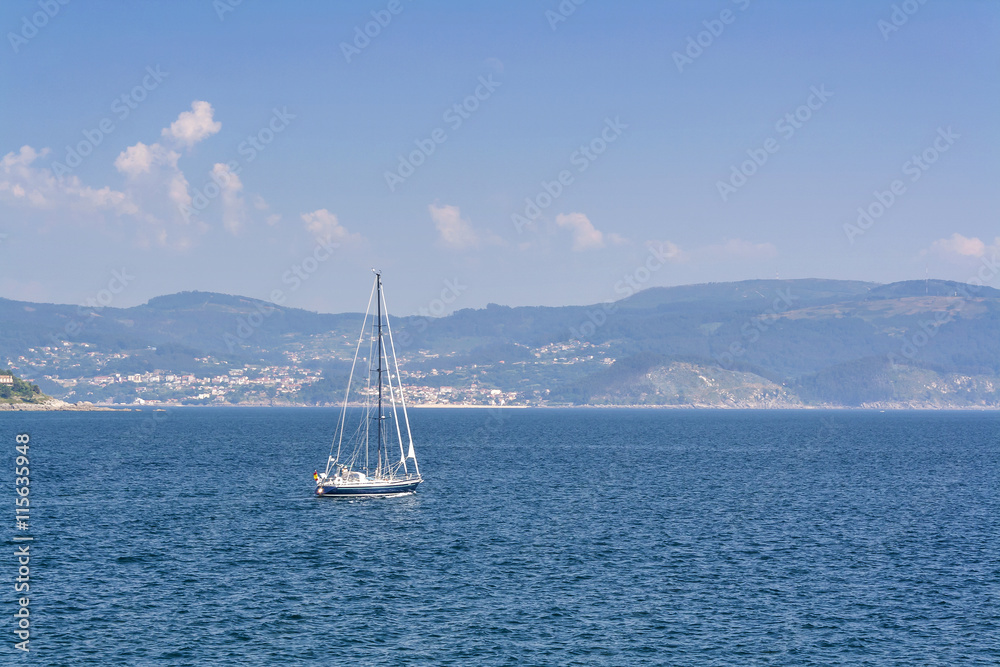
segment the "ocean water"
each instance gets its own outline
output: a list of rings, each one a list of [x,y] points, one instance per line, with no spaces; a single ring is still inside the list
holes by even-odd
[[[345,500],[313,497],[311,473],[325,461],[335,419],[334,409],[189,409],[155,413],[0,413],[0,440],[8,498],[7,556],[0,558],[4,587],[0,663],[57,665],[749,665],[991,665],[1000,663],[1000,415],[988,413],[767,412],[616,410],[414,410],[411,416],[424,483],[415,495],[391,499]],[[31,653],[15,651],[14,471],[15,436],[31,434]]]

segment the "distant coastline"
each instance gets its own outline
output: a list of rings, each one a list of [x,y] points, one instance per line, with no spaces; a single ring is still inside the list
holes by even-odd
[[[505,405],[411,404],[407,409],[490,410],[524,410],[528,409],[553,410],[635,409],[677,411],[689,410],[706,411],[713,410],[736,411],[772,411],[776,412],[793,411],[891,411],[895,412],[924,411],[957,412],[966,411],[985,412],[1000,411],[1000,406],[948,406],[914,403],[887,403],[881,404],[856,406],[834,405],[796,405],[752,406],[713,405],[703,404],[677,405],[609,404],[575,405]],[[175,410],[279,408],[312,409],[340,409],[340,405],[274,404],[259,403],[191,405],[146,404],[142,406],[128,405],[95,405],[91,403],[74,404],[54,399],[41,403],[0,403],[0,412],[49,412],[66,411],[89,412],[130,412]],[[354,408],[361,406],[348,406]]]
[[[687,409],[1000,409],[1000,290],[936,279],[887,284],[811,279],[775,279],[645,289],[610,305],[545,307],[489,306],[432,318],[413,316],[398,319],[399,360],[409,405],[445,408],[486,407],[657,407]],[[184,406],[339,406],[352,362],[359,315],[313,313],[269,304],[271,315],[252,328],[245,323],[259,319],[263,301],[202,291],[156,297],[143,306],[110,310],[88,320],[86,330],[65,330],[78,314],[73,307],[0,300],[0,376],[12,372],[25,379],[6,392],[38,404],[48,395],[75,405],[9,409],[125,409]]]
[[[39,402],[16,402],[12,403],[0,402],[0,412],[28,412],[51,411],[130,411],[136,408],[129,406],[100,406],[85,402],[79,403],[70,403],[57,399],[50,399]]]

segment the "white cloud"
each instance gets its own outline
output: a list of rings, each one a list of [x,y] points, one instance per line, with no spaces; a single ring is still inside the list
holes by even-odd
[[[453,249],[462,249],[478,247],[484,244],[503,246],[507,243],[501,238],[490,231],[480,232],[474,229],[468,220],[462,218],[460,210],[457,206],[432,204],[427,207],[439,233],[439,243]]]
[[[243,185],[237,174],[232,171],[226,164],[216,163],[212,171],[213,180],[219,185],[221,194],[223,210],[223,225],[227,231],[235,235],[241,230],[245,221],[245,207],[242,195]]]
[[[336,215],[331,213],[326,209],[320,209],[310,213],[303,213],[301,217],[305,223],[306,229],[318,239],[341,244],[359,243],[363,238],[357,233],[351,233],[339,223]]]
[[[188,190],[188,183],[178,165],[180,154],[157,143],[148,146],[139,142],[119,154],[114,163],[117,170],[122,173],[131,181],[142,180],[143,175],[152,175],[152,180],[165,182],[171,199],[179,206],[185,204],[189,205],[191,200]]]
[[[442,244],[453,249],[462,249],[479,245],[480,241],[479,237],[472,228],[468,221],[462,219],[460,209],[455,206],[430,204],[428,209],[440,235],[439,239]]]
[[[270,205],[260,194],[255,194],[253,200],[253,205],[256,210],[264,212],[270,211]],[[266,215],[265,222],[270,226],[274,226],[281,221],[281,215],[276,213]]]
[[[192,200],[189,182],[178,164],[180,156],[178,152],[158,143],[148,145],[139,142],[119,154],[114,164],[118,171],[126,176],[132,189],[133,196],[143,204],[148,220],[155,221],[163,218],[185,223],[189,223]],[[189,148],[199,141],[218,132],[222,123],[213,120],[213,108],[209,102],[194,100],[191,105],[191,110],[180,113],[176,121],[160,133],[169,142]],[[223,225],[233,233],[242,225],[242,199],[238,193],[242,186],[237,177],[226,168],[222,176],[231,175],[235,180],[231,187],[220,184],[224,207]],[[165,234],[161,229],[156,238],[162,240]],[[219,168],[217,164],[212,174]]]
[[[955,232],[950,238],[940,239],[932,242],[929,251],[946,258],[974,258],[983,257],[991,247],[977,237],[966,237]],[[994,247],[1000,246],[1000,237],[994,241]]]
[[[597,249],[605,247],[608,242],[615,244],[622,244],[627,243],[627,239],[615,233],[606,234],[596,229],[587,216],[581,213],[558,214],[555,221],[557,227],[570,230],[572,237],[572,250],[577,251],[582,251],[590,249]]]
[[[36,161],[47,156],[51,152],[47,148],[37,151],[30,146],[25,145],[16,153],[11,151],[0,160],[0,201],[41,209],[69,208],[77,211],[88,212],[107,210],[118,214],[135,215],[139,213],[138,208],[125,193],[106,187],[97,189],[83,185],[78,177],[73,175],[57,179],[48,168],[33,166]]]
[[[222,122],[212,120],[214,111],[210,103],[203,101],[194,100],[191,106],[193,110],[182,112],[178,117],[169,127],[162,130],[162,136],[167,139],[172,140],[178,144],[189,148],[199,141],[220,131]]]
[[[174,166],[175,171],[170,175],[168,186],[168,197],[176,206],[178,211],[189,210],[192,202],[192,198],[189,192],[189,184],[182,171]]]
[[[1000,236],[994,238],[992,244],[977,237],[967,237],[954,232],[951,237],[936,240],[926,249],[921,252],[919,257],[939,263],[938,270],[944,272],[959,271],[955,278],[967,283],[982,284],[990,283],[996,279],[996,268],[1000,259]]]
[[[119,155],[114,164],[118,171],[127,175],[133,176],[143,173],[148,173],[153,163],[154,157],[154,150],[161,147],[158,143],[150,147],[140,142],[135,145],[129,147]]]
[[[676,262],[685,261],[688,259],[687,254],[675,243],[668,241],[661,241],[651,240],[646,242],[646,247],[655,247],[660,255],[665,256],[668,260]]]
[[[189,190],[189,183],[178,165],[180,154],[157,143],[148,146],[139,142],[120,153],[114,163],[117,170],[125,175],[132,189],[133,196],[149,205],[150,201],[155,201],[160,193],[165,193],[172,209],[168,218],[177,219],[182,210],[190,207],[192,200]],[[181,217],[186,223],[186,218]]]
[[[179,165],[181,155],[175,148],[191,146],[221,129],[221,123],[213,119],[213,107],[207,102],[195,100],[190,111],[181,112],[176,121],[162,131],[164,143],[137,143],[124,149],[114,161],[114,167],[125,177],[124,191],[84,186],[76,175],[54,176],[59,172],[37,165],[49,152],[47,148],[37,151],[29,146],[8,154],[0,162],[0,202],[54,211],[66,210],[87,212],[108,211],[131,216],[145,224],[136,228],[139,244],[157,243],[177,247],[186,247],[191,244],[190,231],[203,232],[208,226],[190,216],[193,198],[189,182]],[[223,226],[232,233],[238,233],[246,220],[241,180],[224,165],[214,165],[211,176],[218,183]],[[188,230],[179,234],[171,226],[184,225]]]

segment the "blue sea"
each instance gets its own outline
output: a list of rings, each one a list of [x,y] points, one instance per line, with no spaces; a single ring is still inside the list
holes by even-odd
[[[188,409],[159,412],[85,413],[0,413],[8,520],[0,572],[4,585],[0,663],[68,665],[992,665],[1000,663],[1000,414],[955,412],[588,410],[412,410],[411,420],[424,483],[411,497],[352,500],[313,497],[312,472],[325,463],[336,419],[335,409]],[[14,535],[30,535],[30,654],[15,650]],[[14,530],[15,433],[30,433],[30,531]]]

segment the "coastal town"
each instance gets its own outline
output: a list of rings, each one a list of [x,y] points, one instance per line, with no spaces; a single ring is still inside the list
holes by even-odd
[[[299,344],[283,352],[284,363],[238,363],[209,355],[192,359],[196,370],[169,368],[127,371],[132,361],[156,350],[109,352],[98,350],[91,343],[63,341],[58,345],[29,348],[26,354],[0,360],[12,373],[41,385],[44,392],[69,402],[99,405],[169,406],[190,405],[333,405],[342,400],[343,385],[330,386],[326,378],[330,362],[350,363],[340,352],[315,352],[314,345]],[[406,388],[406,403],[416,406],[524,406],[545,404],[550,390],[542,382],[532,383],[529,366],[608,365],[614,362],[588,343],[574,341],[543,346],[529,353],[533,360],[497,361],[491,364],[455,364],[453,360],[421,349],[400,360]],[[439,368],[428,363],[437,359]],[[357,386],[363,396],[366,388]]]

